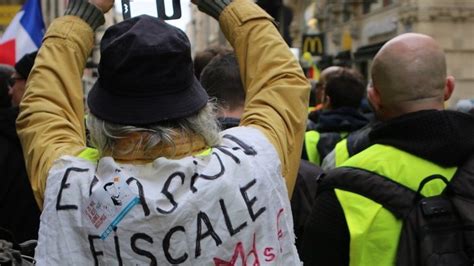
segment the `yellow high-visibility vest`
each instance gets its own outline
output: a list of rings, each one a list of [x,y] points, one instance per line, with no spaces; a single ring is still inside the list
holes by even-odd
[[[335,189],[336,195],[342,207],[350,234],[350,266],[370,266],[375,265],[382,266],[394,265],[402,222],[396,219],[392,213],[381,205],[367,198],[357,194],[339,189]],[[341,166],[360,168],[378,174],[416,191],[421,181],[426,177],[436,174],[442,175],[450,181],[457,168],[453,167],[446,168],[390,146],[375,144],[345,161]],[[434,196],[440,194],[445,187],[445,183],[440,180],[435,180],[426,184],[422,192],[423,196]]]

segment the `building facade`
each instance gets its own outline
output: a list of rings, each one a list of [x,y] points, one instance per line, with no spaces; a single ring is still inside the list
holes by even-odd
[[[386,41],[400,34],[408,32],[417,32],[430,35],[438,41],[446,52],[448,64],[448,72],[456,78],[456,88],[451,103],[464,98],[474,98],[474,0],[289,0],[284,0],[284,4],[291,9],[293,17],[290,29],[291,41],[290,46],[304,51],[309,48],[304,46],[304,37],[313,34],[321,37],[321,55],[313,56],[322,68],[333,64],[350,66],[359,69],[366,78],[370,76],[370,65],[375,54]],[[186,31],[192,43],[193,52],[199,51],[215,45],[230,46],[220,31],[218,21],[200,12],[195,5],[190,5],[191,11],[191,19]],[[0,34],[17,11],[26,0],[0,0]],[[68,0],[41,0],[44,19],[47,26],[52,20],[63,13]],[[107,21],[108,26],[120,20],[116,13],[108,14]],[[98,63],[98,45],[94,52],[93,63]],[[103,33],[99,31],[99,37]]]
[[[370,67],[373,57],[385,42],[400,34],[408,32],[417,32],[432,36],[444,49],[447,57],[448,73],[456,78],[456,88],[450,104],[464,98],[474,98],[474,0],[468,0],[295,0],[287,0],[283,3],[293,11],[293,18],[290,30],[292,41],[290,46],[298,48],[304,52],[308,47],[303,47],[305,37],[313,34],[321,37],[323,54],[314,57],[322,68],[331,65],[343,65],[356,68],[366,77],[370,77]],[[187,32],[193,42],[195,50],[201,50],[216,44],[225,45],[226,42],[219,30],[217,21],[192,7],[192,19],[188,27]]]
[[[198,51],[202,51],[210,47],[215,46],[223,46],[230,47],[230,45],[225,38],[225,37],[220,30],[219,24],[217,20],[209,16],[198,10],[197,6],[191,4],[190,8],[191,19],[186,29],[186,33],[188,36],[192,44],[191,48],[193,54]]]
[[[218,21],[211,17],[199,11],[195,5],[191,5],[191,20],[187,28],[186,32],[189,37],[191,42],[193,45],[193,51],[201,51],[209,47],[219,45],[231,47],[220,30]],[[288,41],[290,47],[298,47],[298,45],[293,45],[299,42],[302,30],[300,26],[304,24],[304,18],[298,14],[304,10],[305,3],[311,3],[311,0],[286,0],[282,3],[291,10],[293,18],[293,22],[289,29],[292,41]],[[260,0],[263,4],[261,5],[270,5],[273,0],[267,1]],[[285,36],[285,28],[280,27],[280,32]],[[281,26],[284,23],[280,23]]]
[[[447,56],[448,73],[456,78],[456,88],[450,104],[456,103],[459,99],[468,98],[474,98],[474,1],[465,0],[318,0],[314,15],[318,22],[318,30],[325,35],[325,57],[321,59],[323,64],[335,64],[355,67],[361,71],[366,77],[370,77],[370,65],[375,54],[386,41],[402,33],[415,32],[430,35],[441,45]]]

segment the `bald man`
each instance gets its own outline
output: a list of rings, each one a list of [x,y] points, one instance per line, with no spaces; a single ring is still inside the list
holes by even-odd
[[[376,109],[378,118],[382,120],[385,120],[409,113],[427,109],[444,110],[444,101],[449,99],[454,89],[454,77],[445,75],[447,71],[445,55],[442,50],[432,38],[423,34],[408,33],[395,38],[387,43],[379,52],[376,56],[372,68],[372,85],[369,89],[369,98]]]
[[[422,179],[438,173],[450,181],[459,166],[463,165],[474,152],[474,117],[463,113],[444,110],[444,101],[449,99],[454,89],[454,78],[447,75],[445,55],[440,47],[430,36],[411,33],[401,35],[387,42],[375,56],[371,71],[373,83],[368,90],[368,96],[381,123],[374,127],[369,135],[370,143],[369,147],[346,161],[341,168],[328,172],[326,179],[357,177],[361,184],[379,193],[382,189],[379,183],[371,183],[365,173],[369,172],[378,175],[416,191]],[[374,201],[356,193],[350,193],[350,186],[343,189],[330,189],[318,192],[312,212],[306,224],[303,242],[303,259],[306,265],[394,265],[401,228],[401,222],[389,211]],[[440,194],[446,186],[442,183],[435,181],[425,184],[422,193],[426,197]],[[470,180],[468,190],[474,192],[474,184]],[[384,190],[383,194],[393,192]]]

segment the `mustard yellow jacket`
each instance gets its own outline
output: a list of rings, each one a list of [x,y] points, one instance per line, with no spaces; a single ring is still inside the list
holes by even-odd
[[[17,120],[17,129],[23,148],[28,173],[37,203],[42,206],[48,173],[54,161],[64,155],[77,156],[86,148],[84,118],[84,98],[81,79],[85,65],[94,45],[94,33],[90,26],[78,17],[71,16],[57,18],[48,29],[28,80],[26,92],[20,106],[20,114]],[[282,173],[286,180],[290,196],[293,189],[297,172],[305,127],[309,94],[309,85],[298,63],[281,37],[274,24],[272,18],[251,1],[245,0],[235,0],[221,14],[219,20],[222,31],[235,49],[246,94],[245,110],[240,125],[255,127],[262,131],[274,146],[282,162]]]

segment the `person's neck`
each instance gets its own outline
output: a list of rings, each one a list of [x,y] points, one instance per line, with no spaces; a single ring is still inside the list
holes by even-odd
[[[219,117],[228,117],[240,119],[244,111],[244,107],[242,106],[243,107],[239,107],[232,109],[223,109],[221,113],[220,115],[219,113]]]
[[[198,154],[209,148],[202,136],[196,135],[185,136],[183,135],[179,135],[173,138],[173,140],[175,145],[168,145],[160,143],[151,149],[145,151],[143,147],[139,146],[127,153],[121,153],[115,152],[104,155],[110,156],[118,161],[130,163],[148,163],[160,157],[164,157],[172,159],[179,159],[188,156]],[[118,140],[114,147],[115,150],[126,150],[135,145],[135,143],[140,143],[142,137],[138,134],[132,134],[126,138]]]
[[[377,116],[379,120],[384,121],[404,115],[420,111],[429,110],[445,110],[444,105],[441,101],[425,100],[424,101],[408,102],[404,102],[386,106],[377,111]]]

